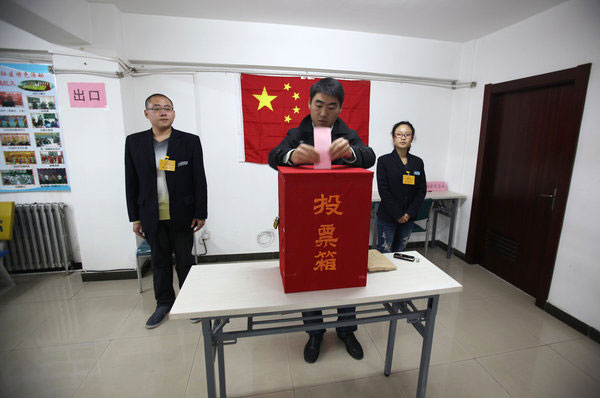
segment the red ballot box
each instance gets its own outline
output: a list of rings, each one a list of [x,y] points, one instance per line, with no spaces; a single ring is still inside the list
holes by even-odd
[[[368,256],[373,172],[358,168],[335,166],[329,170],[314,170],[311,165],[300,167],[279,167],[278,183],[279,193],[279,225],[280,269],[285,293],[341,288],[365,286],[366,280]]]

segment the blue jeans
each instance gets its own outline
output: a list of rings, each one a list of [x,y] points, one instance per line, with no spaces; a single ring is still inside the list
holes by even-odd
[[[409,221],[405,223],[401,223],[395,222],[391,223],[378,218],[377,222],[378,232],[377,250],[383,253],[397,252],[402,251],[405,249],[409,239],[414,225],[414,221]]]

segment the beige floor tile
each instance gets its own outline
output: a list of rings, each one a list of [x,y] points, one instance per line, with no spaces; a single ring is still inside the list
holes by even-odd
[[[57,301],[37,302],[25,302],[0,305],[0,350],[7,350],[15,348],[21,342],[34,330],[47,319],[50,317],[57,316],[61,307],[65,305],[66,300],[55,300]]]
[[[479,295],[485,297],[524,295],[522,291],[488,271],[478,265],[471,265],[473,268],[472,272],[466,274],[460,283],[467,288],[464,289],[469,291],[474,295]]]
[[[587,338],[580,338],[580,339],[559,343],[551,345],[551,348],[557,352],[587,374],[600,383],[600,344]]]
[[[77,344],[43,348],[19,349],[8,352],[2,358],[0,365],[0,395],[4,397],[71,397],[85,378],[108,345],[107,341],[100,342]]]
[[[511,297],[490,297],[486,299],[486,308],[494,312],[500,317],[506,319],[514,319],[516,324],[528,331],[529,333],[547,344],[582,338],[581,333],[534,305],[533,298],[530,302]]]
[[[446,256],[446,250],[439,247],[429,247],[427,255],[428,260],[432,262],[441,267],[448,267],[458,265],[467,265],[465,262],[454,256],[448,259]],[[424,247],[419,246],[415,249],[410,250],[415,250],[424,255]]]
[[[80,300],[71,300],[62,306],[54,316],[54,314],[41,324],[21,343],[19,347],[49,346],[112,339],[115,335],[137,302],[141,299],[136,296],[113,296],[109,297]]]
[[[525,350],[506,353],[480,358],[477,359],[495,379],[507,390],[512,397],[542,398],[563,397],[598,397],[600,393],[600,384],[587,375],[557,353],[547,346],[543,346]]]
[[[334,330],[329,330],[325,333],[318,360],[311,364],[305,362],[303,356],[304,347],[308,339],[308,334],[303,332],[287,334],[287,340],[294,388],[322,384],[330,382],[349,380],[382,374],[384,369],[384,361],[364,327],[360,326],[355,334],[364,351],[364,358],[360,360],[353,359],[346,351],[344,343],[338,339]]]
[[[445,252],[438,248],[432,251],[434,255],[428,255],[429,260],[438,266],[443,271],[463,285],[463,292],[452,294],[470,298],[476,298],[502,296],[517,294],[525,294],[513,286],[504,281],[481,266],[468,264],[454,256],[450,259],[445,259]]]
[[[313,398],[317,397],[342,398],[363,398],[367,397],[388,398],[404,398],[413,397],[402,391],[398,390],[391,377],[386,377],[382,374],[380,375],[345,381],[295,389],[295,398]]]
[[[292,381],[288,358],[288,354],[285,336],[281,335],[239,338],[236,344],[224,346],[227,395],[242,396],[257,394],[263,394],[292,389]],[[202,341],[197,350],[186,396],[191,397],[201,397],[206,396],[206,379],[204,350]],[[215,362],[215,374],[219,371]],[[218,375],[216,381],[218,391]]]
[[[9,285],[8,283],[0,283],[0,296],[6,293],[13,288],[13,285]]]
[[[511,351],[543,345],[542,341],[535,337],[517,323],[506,319],[501,319],[491,316],[485,316],[485,314],[477,318],[467,320],[461,319],[440,319],[439,324],[455,339],[459,342],[461,347],[472,357],[476,357]]]
[[[17,303],[62,300],[66,300],[72,298],[82,287],[81,277],[79,272],[74,272],[68,275],[61,273],[55,273],[43,275],[22,275],[13,277],[16,285],[1,296],[4,303]]]
[[[504,297],[480,297],[458,296],[453,294],[446,297],[446,295],[441,296],[437,319],[447,323],[470,322],[481,320],[494,320],[509,323],[516,322],[520,315],[519,311],[511,311],[511,308],[505,306],[498,300],[504,300]],[[521,305],[531,307],[531,303]]]
[[[463,285],[463,290],[460,292],[445,294],[441,296],[440,305],[445,300],[449,301],[462,300],[480,300],[485,299],[481,292],[477,290],[472,288],[472,284],[465,284],[461,281],[458,282]]]
[[[286,391],[281,391],[272,393],[255,395],[247,396],[244,397],[249,398],[294,398],[294,391],[292,390],[284,390]]]
[[[80,274],[17,275],[17,286],[0,296],[0,396],[98,397],[118,396],[137,397],[206,397],[206,389],[201,325],[184,320],[168,320],[152,331],[145,329],[144,324],[155,308],[151,273],[143,279],[144,294],[137,293],[137,280],[82,283]],[[444,250],[436,247],[427,254],[432,261],[464,286],[463,292],[440,296],[427,397],[494,397],[579,396],[599,396],[600,345],[596,344],[536,307],[532,298],[479,266],[467,264],[455,257],[446,260]],[[308,337],[306,333],[238,339],[237,344],[225,346],[226,370],[229,396],[273,398],[312,397],[415,397],[422,340],[416,331],[404,321],[399,321],[392,374],[389,378],[383,376],[387,324],[360,325],[357,335],[366,353],[362,361],[351,359],[332,329],[327,331],[318,362],[309,365],[303,361],[303,349]],[[246,319],[233,318],[224,331],[240,330],[246,328]],[[420,309],[426,302],[418,301]]]
[[[74,397],[183,397],[185,392],[199,339],[198,335],[173,335],[136,338],[113,339],[109,346],[85,379]]]
[[[426,391],[428,398],[478,398],[482,397],[489,398],[510,398],[510,396],[474,359],[455,363],[432,366],[429,371],[428,381]],[[403,393],[408,397],[415,397],[418,383],[418,370],[411,370],[398,373],[389,376],[395,384],[398,391]]]
[[[405,320],[398,321],[392,366],[392,372],[396,372],[411,369],[419,368],[421,355],[423,339],[413,326],[409,325]],[[434,330],[434,338],[431,359],[431,365],[450,362],[458,361],[472,358],[461,346],[446,329],[437,321]],[[388,323],[378,323],[365,326],[375,343],[380,354],[384,359],[386,353],[388,333]]]
[[[484,297],[477,295],[473,295],[463,292],[446,294],[440,296],[436,319],[447,318],[454,318],[465,305],[469,305],[473,306],[477,305],[476,303],[484,301]]]
[[[140,299],[132,310],[114,336],[118,338],[127,337],[145,337],[161,335],[184,334],[196,334],[198,335],[202,333],[201,323],[193,324],[187,320],[177,319],[167,319],[154,329],[146,329],[145,326],[147,320],[153,313],[156,307],[156,302],[153,290],[147,290],[142,294]]]
[[[437,320],[442,325],[454,336],[467,353],[474,357],[499,353],[543,345],[546,342],[542,339],[575,337],[569,328],[565,329],[556,320],[548,318],[545,313],[536,310],[528,296],[522,294],[517,291],[516,296],[486,297],[480,299],[455,297],[442,298],[439,309]],[[515,303],[520,302],[520,306]]]
[[[0,333],[0,352],[7,351],[11,350],[19,346],[25,339],[30,332],[25,330],[18,329],[13,330],[5,331]]]
[[[489,306],[489,304],[484,297],[476,297],[460,296],[454,295],[447,297],[441,296],[436,319],[448,322],[459,322],[457,321],[468,322],[483,318],[490,318],[497,317],[497,315]]]

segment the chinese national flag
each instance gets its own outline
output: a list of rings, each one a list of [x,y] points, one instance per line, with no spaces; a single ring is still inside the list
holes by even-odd
[[[268,163],[268,154],[270,150],[278,145],[285,136],[290,128],[298,127],[302,119],[310,114],[308,106],[310,94],[310,86],[320,79],[300,77],[281,77],[241,74],[241,85],[244,137],[245,161],[256,163]],[[344,87],[345,96],[341,112],[339,116],[350,128],[356,130],[362,141],[368,146],[369,127],[370,81],[355,81],[338,79]]]

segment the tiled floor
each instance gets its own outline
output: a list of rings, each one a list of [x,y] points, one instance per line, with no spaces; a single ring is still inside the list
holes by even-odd
[[[136,280],[81,283],[80,274],[15,277],[17,286],[0,296],[0,397],[206,397],[201,325],[179,320],[169,320],[153,330],[146,330],[143,324],[154,308],[151,276],[144,277],[144,293],[139,295]],[[456,258],[446,259],[441,248],[429,251],[429,259],[465,286],[462,293],[442,296],[436,325],[428,387],[428,397],[600,397],[600,346],[534,306],[531,298],[478,266],[468,265]],[[391,377],[382,376],[387,330],[384,324],[360,325],[357,336],[365,351],[364,360],[351,359],[333,332],[326,333],[319,359],[313,364],[304,363],[302,352],[306,339],[305,333],[240,339],[237,344],[225,347],[228,392],[230,396],[255,396],[275,398],[362,397],[415,397],[421,338],[407,323],[399,323]]]

